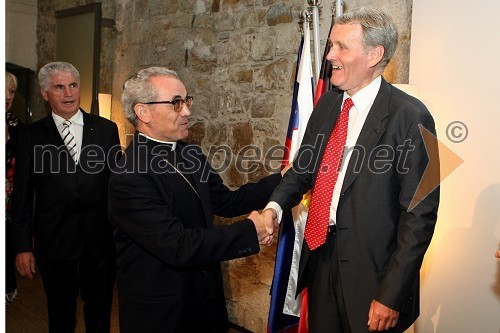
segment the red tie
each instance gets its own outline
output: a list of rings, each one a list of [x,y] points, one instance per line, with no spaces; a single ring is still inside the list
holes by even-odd
[[[337,180],[347,135],[349,114],[349,110],[354,105],[351,98],[347,98],[344,102],[342,109],[334,129],[328,141],[322,160],[313,191],[312,199],[304,234],[305,239],[310,249],[313,250],[325,243],[328,226],[330,218],[330,209],[334,188]]]

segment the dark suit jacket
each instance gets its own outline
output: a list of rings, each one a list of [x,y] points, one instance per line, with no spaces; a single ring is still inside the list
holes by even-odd
[[[179,142],[175,152],[164,151],[166,146],[147,139],[141,135],[136,135],[110,179],[109,198],[109,212],[112,223],[116,225],[115,239],[118,258],[117,280],[120,308],[120,327],[122,332],[227,332],[227,318],[220,266],[220,261],[247,256],[259,252],[259,245],[253,221],[247,219],[228,225],[213,227],[213,213],[225,217],[238,216],[263,207],[266,203],[271,192],[281,179],[280,175],[272,175],[255,184],[248,184],[235,191],[230,191],[210,166],[199,147]],[[185,168],[179,167],[186,179],[164,162],[165,158],[175,164],[171,156],[178,157],[181,150]],[[189,186],[188,179],[194,188]]]
[[[33,251],[33,235],[35,246],[35,253],[38,258],[67,259],[77,258],[85,247],[95,255],[108,254],[113,252],[112,228],[107,215],[107,190],[111,166],[116,162],[113,153],[120,154],[121,149],[116,124],[103,118],[83,112],[84,124],[81,155],[77,166],[72,159],[58,131],[51,114],[44,118],[28,126],[19,134],[15,170],[14,203],[14,240],[17,253]]]
[[[419,272],[425,252],[431,240],[437,216],[439,193],[438,187],[412,210],[408,208],[429,161],[418,125],[422,125],[435,135],[435,128],[432,116],[421,102],[382,80],[380,90],[370,110],[357,142],[357,149],[351,157],[342,186],[336,217],[339,267],[348,317],[354,332],[365,332],[370,303],[373,298],[389,307],[402,312],[396,330],[400,333],[417,318],[419,313]],[[297,204],[308,190],[313,188],[326,144],[340,112],[343,91],[335,89],[324,94],[321,98],[309,121],[299,154],[292,170],[288,171],[280,184],[272,194],[271,200],[277,202],[285,210]],[[305,272],[310,251],[304,241],[299,270],[299,292],[308,284]]]

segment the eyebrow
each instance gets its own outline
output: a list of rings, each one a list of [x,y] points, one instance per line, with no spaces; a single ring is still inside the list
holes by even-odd
[[[177,95],[173,97],[172,100],[181,99],[186,99],[184,98],[180,95]],[[187,92],[186,97],[190,95],[188,94]]]
[[[65,84],[61,83],[53,83],[54,88],[55,87],[60,86],[65,86]],[[78,85],[78,84],[75,80],[75,82],[68,83],[67,85],[69,86],[74,85]]]

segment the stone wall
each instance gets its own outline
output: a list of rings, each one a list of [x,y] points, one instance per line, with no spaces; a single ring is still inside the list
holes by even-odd
[[[123,145],[128,144],[133,128],[124,117],[119,100],[123,83],[132,73],[142,68],[155,65],[167,66],[177,71],[189,91],[194,97],[189,140],[200,144],[229,186],[235,187],[261,178],[278,165],[264,160],[263,156],[272,148],[283,144],[289,119],[294,73],[300,36],[298,13],[307,6],[305,0],[122,0],[103,0],[103,18],[114,19],[115,28],[103,27],[100,78],[100,92],[113,93],[112,119],[118,124]],[[224,263],[226,298],[231,321],[252,331],[265,332],[269,302],[269,291],[272,278],[276,246],[264,247],[259,255]],[[390,82],[407,83],[408,78],[412,0],[344,0],[346,11],[362,6],[383,8],[395,18],[400,34],[400,43],[395,57],[384,74]],[[38,43],[38,67],[53,59],[55,32],[54,11],[90,3],[90,1],[39,0]],[[333,0],[323,0],[320,23],[321,50],[323,50],[330,25]],[[261,151],[253,165],[256,169],[250,173],[242,170],[247,164],[241,162],[240,157],[256,152],[243,150],[253,144]],[[232,220],[217,219],[217,223],[231,223]]]

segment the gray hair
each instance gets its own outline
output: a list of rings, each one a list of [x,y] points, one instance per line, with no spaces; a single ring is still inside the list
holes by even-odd
[[[75,77],[77,81],[78,85],[80,85],[80,76],[78,70],[71,64],[67,62],[51,62],[43,66],[39,71],[38,76],[39,86],[43,91],[47,91],[50,87],[50,79],[53,74],[60,72],[67,72],[72,73]]]
[[[7,71],[5,73],[5,87],[7,88],[12,85],[14,88],[14,90],[16,90],[18,85],[18,83],[17,79],[15,75]]]
[[[150,67],[141,70],[136,73],[125,82],[123,86],[123,91],[121,95],[121,101],[125,115],[132,125],[136,126],[137,122],[137,116],[135,113],[134,108],[137,103],[141,103],[153,101],[157,98],[157,91],[151,83],[151,78],[159,76],[170,76],[179,79],[179,78],[176,72],[165,67]]]
[[[398,33],[395,25],[391,17],[387,14],[379,10],[362,8],[351,12],[348,12],[337,18],[335,18],[335,24],[360,24],[362,27],[364,38],[364,44],[365,48],[371,47],[382,46],[384,47],[384,55],[379,65],[382,69],[386,67],[394,54],[398,43]]]

